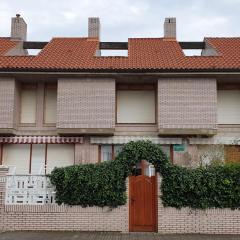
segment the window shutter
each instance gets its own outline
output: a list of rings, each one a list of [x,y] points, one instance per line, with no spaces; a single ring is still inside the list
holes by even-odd
[[[45,91],[45,101],[44,118],[44,122],[47,123],[52,124],[56,123],[57,105],[57,89],[55,88],[46,88]]]
[[[153,91],[131,91],[119,90],[117,93],[117,123],[155,123],[155,92]]]
[[[29,173],[30,157],[30,144],[5,144],[3,150],[3,165],[11,166],[15,166],[16,168],[16,174],[27,174]]]
[[[54,168],[55,167],[62,167],[72,165],[74,164],[74,145],[72,144],[48,144],[47,149],[47,173],[50,173]]]
[[[31,161],[31,174],[44,174],[45,158],[45,151],[46,145],[44,144],[32,144],[32,156]]]
[[[36,121],[36,97],[37,99],[36,93],[36,89],[32,88],[28,88],[30,89],[22,89],[21,92],[21,117],[20,119],[21,123],[25,123],[34,124]]]
[[[218,97],[217,101],[218,105],[218,124],[240,124],[240,109],[239,105],[240,101],[240,91],[238,90],[219,90],[218,93]]]

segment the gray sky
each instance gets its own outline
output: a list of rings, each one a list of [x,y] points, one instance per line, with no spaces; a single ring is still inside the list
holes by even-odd
[[[91,17],[99,16],[101,20],[101,40],[106,41],[127,41],[128,37],[163,37],[163,23],[165,17],[177,17],[177,36],[178,40],[193,41],[198,41],[202,40],[204,36],[223,36],[227,37],[234,36],[240,36],[240,0],[110,0],[26,0],[0,0],[0,36],[9,36],[10,32],[10,18],[19,12],[24,18],[28,25],[28,40],[48,41],[53,37],[78,37],[87,36],[87,18]]]

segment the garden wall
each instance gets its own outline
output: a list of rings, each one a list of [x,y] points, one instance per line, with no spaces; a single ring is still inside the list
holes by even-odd
[[[189,208],[185,208],[179,209],[168,207],[163,207],[160,197],[161,194],[159,190],[158,197],[158,233],[191,233],[214,234],[240,234],[240,210],[222,209],[194,210]],[[158,176],[158,187],[161,183],[161,177]]]
[[[67,206],[59,206],[54,204],[42,205],[38,206],[34,205],[4,205],[5,193],[5,187],[4,176],[8,170],[0,167],[0,231],[31,230],[67,231],[113,231],[128,232],[129,227],[129,202],[125,205],[112,210],[108,208],[91,207],[83,208],[79,206],[75,206],[71,207]],[[240,234],[240,210],[220,209],[198,210],[193,210],[188,208],[184,208],[180,210],[168,207],[164,208],[161,202],[160,195],[160,191],[158,191],[158,233],[193,233],[216,234]],[[161,179],[158,175],[158,190],[161,183]]]
[[[5,182],[4,177],[8,170],[0,167],[0,231],[31,230],[65,231],[113,231],[128,232],[128,201],[126,205],[111,210],[107,207],[102,208],[98,207],[88,207],[84,208],[80,206],[58,206],[57,204],[35,205],[5,205]],[[128,187],[128,180],[127,185]]]

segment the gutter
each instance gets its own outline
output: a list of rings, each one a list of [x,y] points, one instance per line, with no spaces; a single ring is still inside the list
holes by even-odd
[[[69,72],[71,71],[65,72],[57,72],[59,71],[54,72],[50,71],[51,72],[43,71],[45,72],[39,71],[40,72],[34,71],[0,71],[0,74],[7,74],[34,75],[99,75],[136,75],[142,75],[140,76],[146,75],[150,75],[148,76],[154,75],[154,76],[158,75],[162,76],[160,75],[240,75],[240,71],[232,72]]]

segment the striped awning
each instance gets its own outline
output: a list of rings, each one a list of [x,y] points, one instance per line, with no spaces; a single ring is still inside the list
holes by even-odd
[[[81,137],[69,137],[51,136],[16,136],[12,137],[0,137],[0,143],[22,144],[31,144],[29,143],[36,144],[45,144],[43,143],[56,144],[81,143],[83,142],[83,138]]]
[[[217,136],[213,136],[215,137],[205,138],[190,138],[189,140],[189,144],[194,144],[198,145],[211,144],[215,145],[219,144],[230,145],[240,145],[240,137],[229,137]]]
[[[90,142],[93,144],[125,144],[131,141],[145,140],[149,140],[153,143],[158,144],[181,144],[182,142],[182,138],[165,138],[146,136],[114,136],[112,137],[91,137]]]

